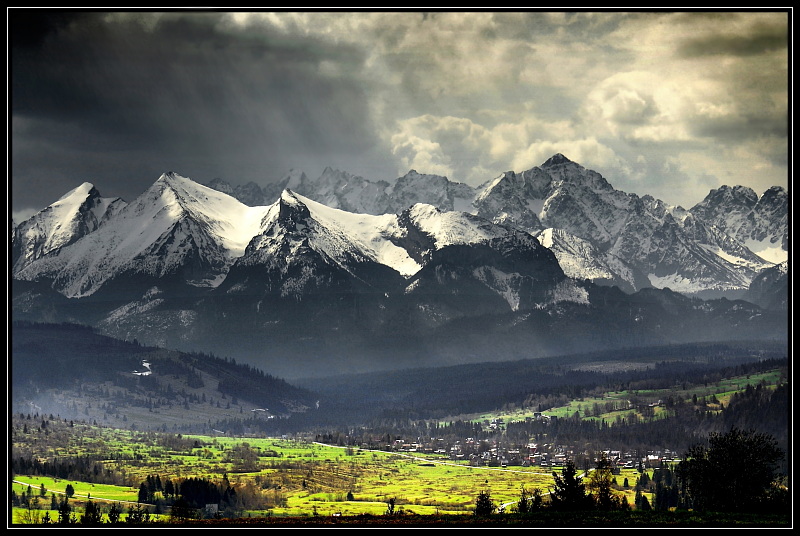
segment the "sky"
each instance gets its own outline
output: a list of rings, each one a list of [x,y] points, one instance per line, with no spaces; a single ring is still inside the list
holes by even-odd
[[[604,176],[614,188],[689,208],[720,186],[749,185],[759,195],[772,186],[788,187],[789,168],[791,10],[686,12],[651,11],[515,12],[349,12],[109,11],[67,12],[50,9],[8,8],[9,211],[17,224],[84,182],[92,182],[102,195],[132,201],[168,170],[205,184],[218,177],[232,184],[276,182],[294,168],[315,179],[328,166],[373,180],[393,180],[412,169],[477,186],[507,171],[520,172],[540,165],[556,152]]]

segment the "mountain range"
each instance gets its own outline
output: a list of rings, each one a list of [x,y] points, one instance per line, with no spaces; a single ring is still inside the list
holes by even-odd
[[[684,342],[748,338],[785,339],[788,331],[788,192],[776,186],[760,196],[742,186],[718,188],[689,210],[614,189],[602,176],[557,153],[540,166],[518,173],[507,171],[477,188],[413,170],[393,182],[373,181],[328,168],[315,181],[295,170],[265,189],[255,184],[233,186],[218,178],[205,186],[173,172],[165,173],[132,203],[102,197],[94,186],[85,182],[44,210],[11,229],[12,316],[18,320],[84,323],[110,336],[173,348],[217,352],[289,377],[499,360],[608,348]]]

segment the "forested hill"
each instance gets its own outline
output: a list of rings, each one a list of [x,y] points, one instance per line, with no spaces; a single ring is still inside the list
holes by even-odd
[[[698,343],[598,351],[579,354],[433,368],[425,368],[297,380],[297,384],[320,394],[324,399],[338,402],[340,415],[346,413],[349,407],[364,408],[367,404],[374,413],[408,416],[410,412],[421,418],[437,418],[501,408],[505,405],[557,405],[572,398],[578,398],[595,389],[652,389],[669,387],[683,382],[714,381],[722,374],[737,374],[737,367],[773,359],[786,362],[788,349],[784,343],[751,342]]]
[[[100,335],[91,328],[72,324],[48,324],[13,322],[11,326],[11,397],[14,411],[58,414],[63,418],[87,419],[128,427],[135,422],[142,429],[184,429],[192,425],[232,417],[242,420],[256,417],[279,418],[314,407],[317,399],[314,394],[245,364],[207,354],[181,352],[145,346]]]

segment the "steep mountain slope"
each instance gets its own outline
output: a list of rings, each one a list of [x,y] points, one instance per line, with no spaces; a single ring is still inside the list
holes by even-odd
[[[103,287],[110,292],[118,292],[128,296],[138,294],[150,285],[170,280],[174,286],[204,287],[217,285],[224,277],[232,261],[243,253],[247,243],[256,231],[266,211],[264,207],[248,207],[226,195],[173,173],[165,173],[148,190],[94,232],[31,263],[13,274],[15,278],[28,281],[51,280],[53,288],[70,298],[90,296]]]
[[[521,173],[506,172],[484,186],[474,202],[478,214],[498,222],[507,222],[533,233],[538,233],[547,228],[559,229],[592,244],[600,259],[584,259],[584,265],[608,262],[601,258],[608,253],[623,263],[626,269],[614,275],[630,288],[637,289],[647,286],[666,287],[689,294],[704,292],[744,291],[754,275],[769,264],[730,238],[710,228],[680,207],[671,207],[649,196],[640,197],[615,190],[600,174],[582,167],[558,153],[540,166]],[[650,284],[643,285],[643,278],[633,276],[637,272],[646,276]],[[582,253],[591,254],[592,250],[584,249]]]
[[[566,275],[575,279],[585,279],[598,284],[617,286],[625,292],[635,292],[637,288],[644,288],[649,286],[649,281],[646,276],[609,251],[603,252],[589,241],[570,234],[562,229],[548,228],[535,235],[542,245],[553,251]]]
[[[18,272],[29,264],[52,252],[69,245],[86,235],[97,229],[124,208],[125,202],[119,198],[103,198],[95,187],[89,183],[83,183],[63,196],[44,210],[36,214],[18,226],[12,226],[11,241],[11,272]]]
[[[754,278],[747,292],[742,298],[767,310],[788,311],[789,307],[789,271],[788,260],[769,268],[765,269]]]
[[[540,166],[519,173],[505,172],[476,189],[441,176],[421,174],[413,170],[392,182],[372,181],[328,168],[317,180],[311,180],[301,172],[293,171],[276,184],[264,189],[277,199],[280,189],[287,188],[328,206],[366,214],[400,213],[416,203],[424,203],[445,211],[467,212],[499,224],[512,226],[538,236],[547,229],[555,229],[583,242],[585,246],[558,250],[559,258],[570,264],[562,267],[573,277],[608,282],[631,292],[646,287],[668,288],[690,295],[740,297],[757,273],[773,264],[786,259],[788,215],[786,193],[780,188],[772,188],[760,198],[740,187],[718,189],[690,211],[668,205],[647,195],[641,197],[614,189],[604,177],[573,162],[561,154],[556,154]],[[601,277],[597,271],[600,266],[605,274]]]
[[[759,197],[752,189],[741,186],[723,186],[719,188],[711,190],[704,200],[692,207],[691,212],[731,236],[768,261],[778,263],[788,260],[788,193],[782,187],[771,187]]]
[[[172,347],[205,348],[228,355],[234,346],[238,352],[264,353],[284,346],[290,354],[311,343],[349,348],[353,356],[361,353],[356,347],[377,342],[385,332],[399,334],[408,329],[426,329],[454,318],[531,306],[534,301],[550,302],[556,285],[565,279],[552,253],[527,234],[464,213],[440,211],[428,205],[416,205],[401,214],[376,216],[349,213],[325,206],[286,189],[278,202],[267,209],[258,232],[239,259],[234,261],[223,283],[195,300],[172,300],[160,283],[109,312],[98,324],[108,334]]]

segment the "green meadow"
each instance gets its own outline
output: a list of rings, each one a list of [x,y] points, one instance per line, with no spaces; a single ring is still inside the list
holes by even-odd
[[[186,452],[159,446],[158,434],[144,434],[154,440],[149,445],[141,441],[143,433],[129,432],[139,447],[132,450],[134,454],[145,451],[147,455],[124,461],[109,459],[104,464],[128,475],[132,482],[142,482],[150,475],[159,475],[161,480],[196,477],[217,481],[225,479],[238,489],[258,489],[269,503],[268,507],[249,509],[241,514],[245,517],[281,516],[385,514],[391,501],[396,513],[419,514],[471,514],[478,494],[487,490],[497,506],[505,505],[508,511],[519,498],[523,488],[529,492],[538,489],[545,495],[553,485],[552,470],[538,467],[473,467],[441,457],[335,447],[315,443],[275,439],[185,436],[181,439],[192,445]],[[79,506],[90,500],[100,503],[120,502],[124,505],[136,504],[139,486],[121,486],[16,474],[12,488],[19,495],[27,491],[30,486],[34,496],[40,496],[42,485],[46,492],[38,501],[43,508],[49,505],[53,493],[60,501],[69,483],[75,490],[70,502]],[[252,471],[236,471],[237,462],[230,455],[243,445],[259,455]],[[617,478],[620,490],[632,504],[638,472],[625,469]],[[125,432],[108,429],[108,439],[125,442]],[[104,430],[90,427],[97,441],[108,447],[110,442],[102,440]],[[91,443],[82,440],[84,453],[92,452]],[[629,488],[621,486],[627,477]]]

